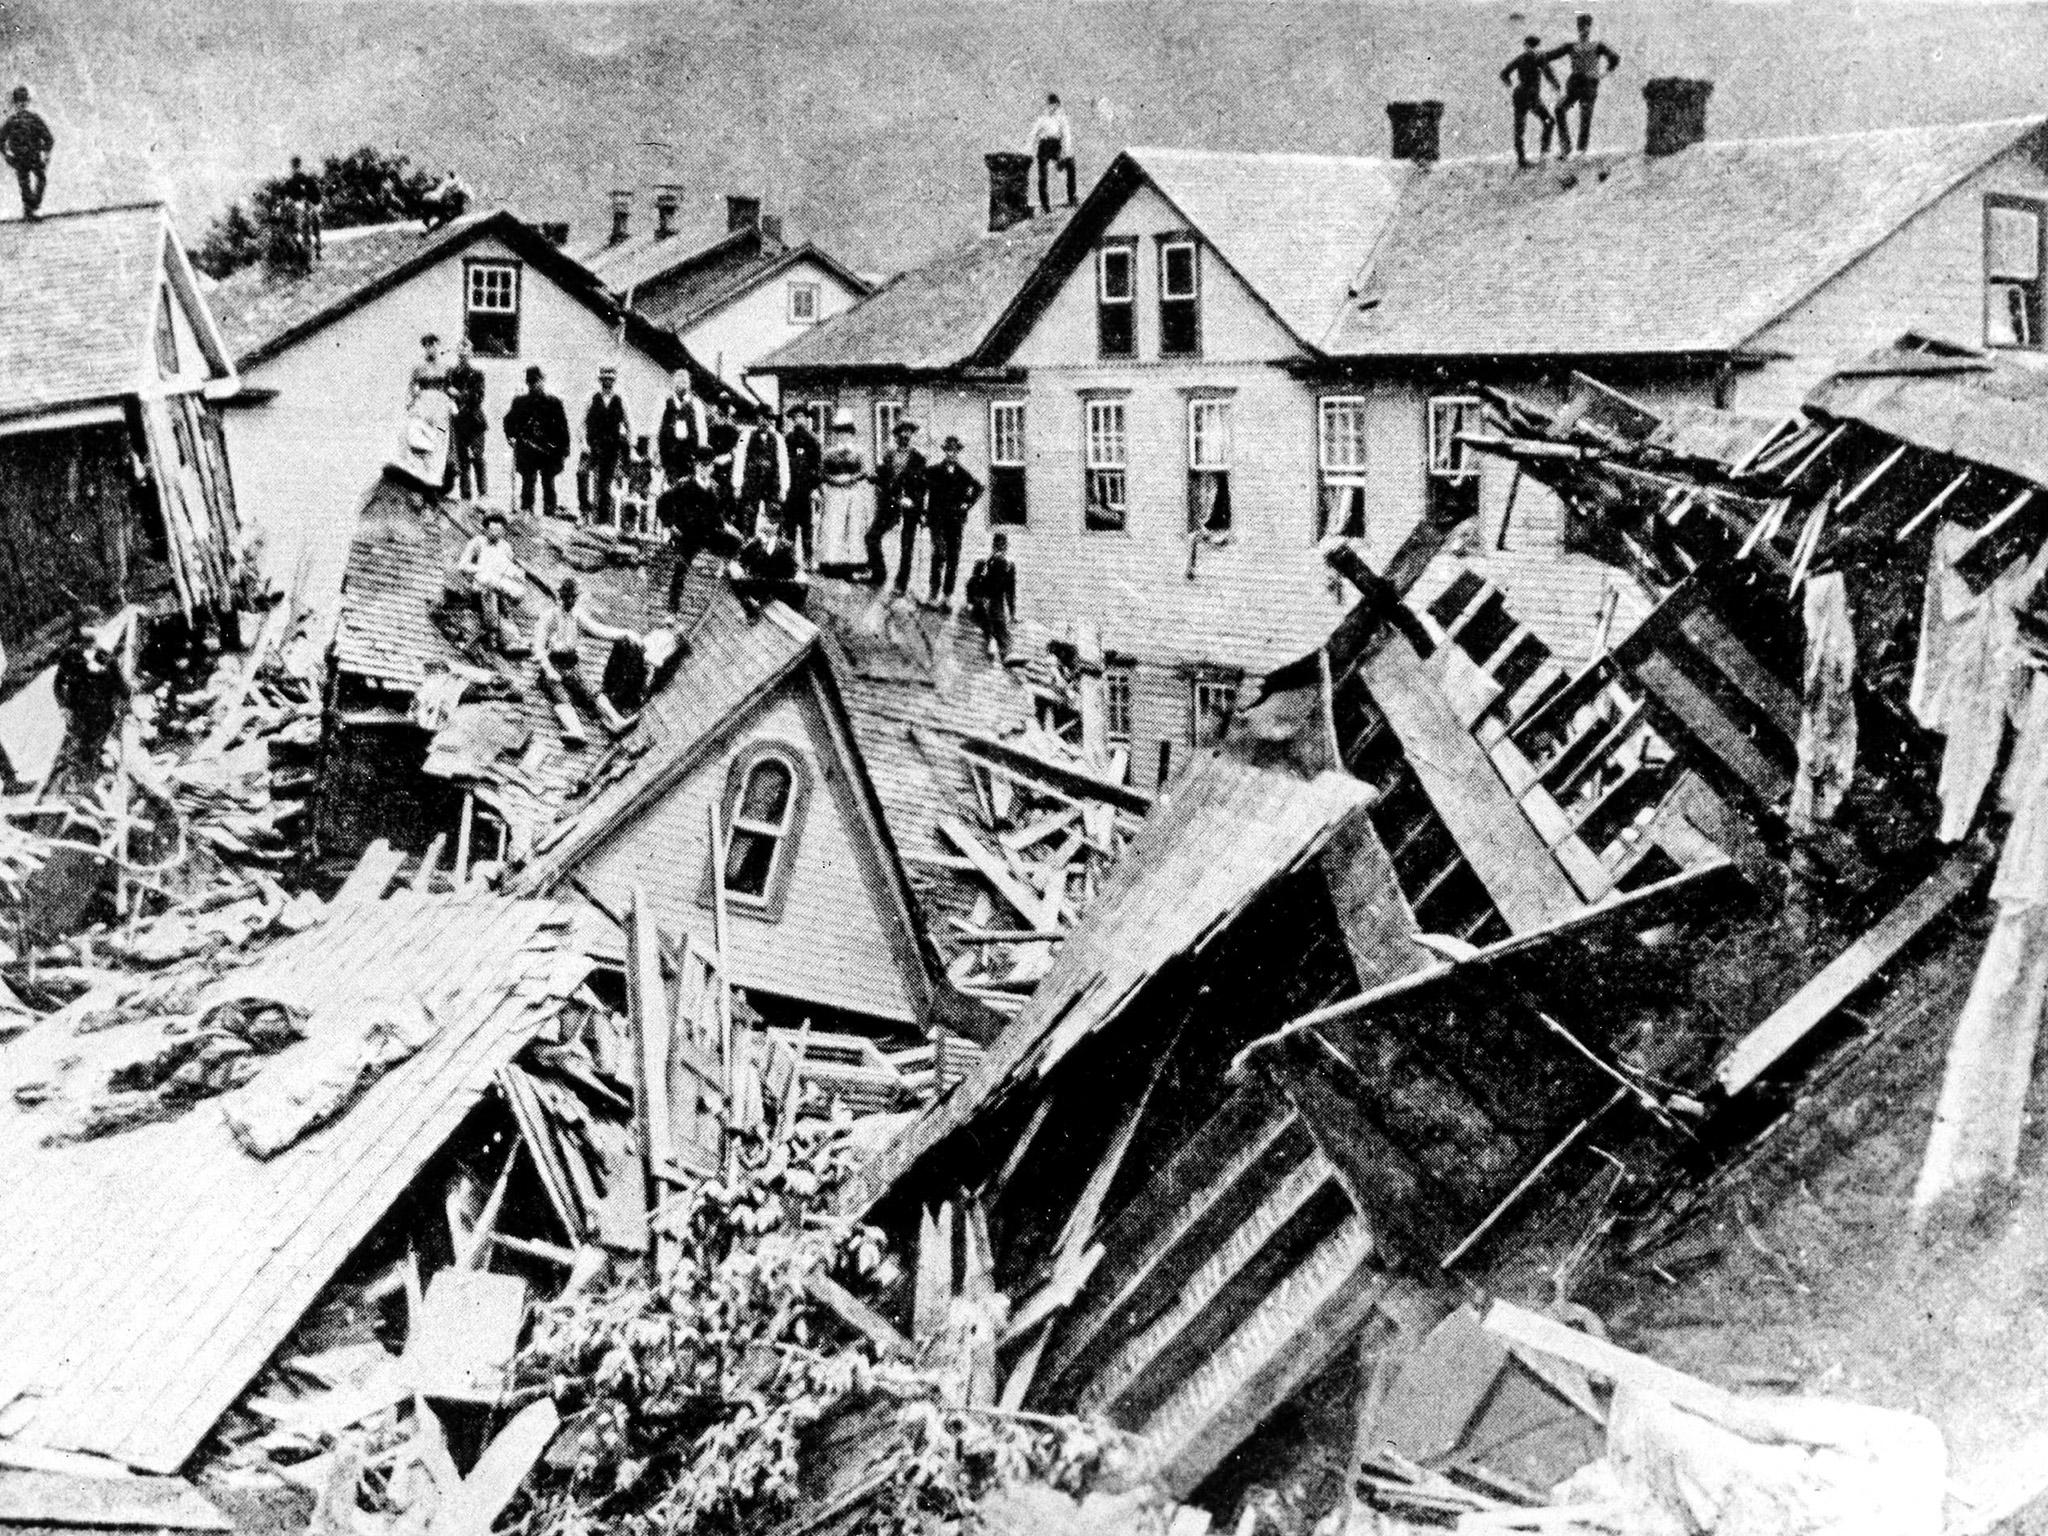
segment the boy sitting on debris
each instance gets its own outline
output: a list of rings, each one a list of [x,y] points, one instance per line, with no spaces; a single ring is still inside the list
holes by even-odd
[[[472,538],[463,549],[454,568],[459,577],[466,578],[483,611],[489,639],[507,654],[519,654],[520,647],[514,614],[519,610],[527,581],[507,537],[507,517],[495,510],[485,513],[483,533]]]
[[[764,512],[759,516],[754,537],[747,541],[728,565],[726,573],[734,591],[750,609],[777,599],[802,613],[807,599],[807,586],[799,570],[795,547],[782,541],[780,523],[774,515]]]
[[[607,643],[627,639],[645,642],[632,630],[606,623],[597,616],[574,575],[564,575],[550,605],[544,611],[534,631],[533,644],[542,692],[554,707],[571,739],[580,739],[580,733],[567,730],[574,716],[565,716],[564,694],[585,712],[596,716],[611,735],[622,735],[633,723],[582,678],[580,646],[584,635]]]

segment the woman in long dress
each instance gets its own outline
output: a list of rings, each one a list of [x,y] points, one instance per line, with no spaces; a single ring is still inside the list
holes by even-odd
[[[858,445],[852,412],[843,409],[835,414],[820,468],[822,485],[816,531],[816,567],[831,575],[867,565],[868,557],[864,542],[874,511],[874,490],[866,459]]]

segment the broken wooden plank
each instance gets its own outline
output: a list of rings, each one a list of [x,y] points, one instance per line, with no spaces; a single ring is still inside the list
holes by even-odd
[[[1011,905],[1031,928],[1039,928],[1044,899],[1013,875],[1003,862],[995,857],[969,829],[953,818],[943,818],[939,823],[939,830],[969,861],[977,872]]]
[[[1733,1095],[1748,1089],[1877,974],[1880,969],[1972,887],[1991,861],[1991,849],[1982,840],[1974,839],[1952,851],[1937,869],[1882,919],[1863,933],[1730,1051],[1715,1072],[1723,1092]]]
[[[371,843],[336,894],[331,905],[337,905],[380,901],[398,874],[405,856],[382,838]]]
[[[884,1356],[913,1361],[918,1355],[917,1347],[875,1309],[820,1271],[812,1270],[804,1276],[804,1286],[808,1295],[850,1327],[870,1340]]]
[[[674,1172],[673,1117],[668,1090],[673,1022],[661,967],[661,946],[653,911],[642,888],[635,886],[630,894],[627,935],[628,1010],[634,1045],[635,1093],[635,1123],[643,1165],[647,1209],[652,1213],[659,1201],[660,1180]],[[650,1264],[658,1262],[658,1223],[650,1222]]]
[[[1637,660],[1632,674],[1702,747],[1748,787],[1766,805],[1776,805],[1790,793],[1790,777],[1758,750],[1749,737],[1734,726],[1716,703],[1665,654],[1652,649]]]
[[[190,1483],[172,1476],[74,1476],[56,1471],[0,1470],[0,1525],[226,1532],[234,1524]]]
[[[429,892],[447,840],[445,832],[435,835],[421,859],[410,884],[410,889],[417,894]]]
[[[1034,792],[1075,802],[1098,801],[1110,804],[1141,818],[1151,810],[1152,796],[1068,765],[1053,763],[1005,743],[982,737],[970,737],[958,744],[959,751],[1017,779]]]
[[[505,1395],[509,1370],[525,1315],[527,1286],[519,1277],[472,1270],[447,1269],[437,1272],[428,1284],[415,1322],[409,1329],[401,1368],[421,1395],[451,1400],[495,1404]]]
[[[921,1344],[940,1337],[949,1316],[954,1283],[952,1259],[953,1208],[950,1202],[942,1204],[936,1216],[929,1207],[922,1210],[914,1287],[912,1321],[913,1337]]]
[[[1509,1345],[1484,1329],[1479,1314],[1470,1306],[1457,1308],[1437,1324],[1404,1362],[1376,1416],[1376,1447],[1385,1446],[1418,1463],[1434,1463],[1455,1452],[1509,1358]]]
[[[559,1413],[551,1400],[544,1398],[521,1410],[490,1444],[470,1472],[436,1512],[431,1526],[435,1536],[489,1536],[492,1526],[526,1480],[560,1427]]]

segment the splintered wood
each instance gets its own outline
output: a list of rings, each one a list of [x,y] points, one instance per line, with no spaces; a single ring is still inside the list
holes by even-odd
[[[1001,1013],[1016,1014],[1052,964],[1055,950],[1099,892],[1137,825],[1138,797],[1111,779],[1108,755],[1076,754],[1058,737],[1034,727],[1019,744],[959,743],[957,755],[972,791],[973,822],[958,816],[940,821],[939,832],[958,860],[956,868],[983,889],[971,914],[949,918],[953,948],[960,951],[947,972],[955,987]]]

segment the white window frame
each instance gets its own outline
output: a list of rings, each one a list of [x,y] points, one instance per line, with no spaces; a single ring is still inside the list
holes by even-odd
[[[1187,401],[1187,434],[1188,466],[1191,471],[1228,473],[1232,469],[1233,451],[1233,417],[1231,399],[1218,397],[1195,397]],[[1202,424],[1205,416],[1210,417],[1220,430],[1206,430]],[[1220,456],[1216,452],[1218,438],[1221,446]]]
[[[907,415],[907,401],[902,399],[877,400],[873,404],[873,419],[875,451],[874,456],[877,463],[893,446],[895,425]]]
[[[989,404],[989,440],[988,461],[991,468],[1023,468],[1026,464],[1026,402],[1019,400],[992,400]],[[1014,417],[1014,452],[1006,451],[1009,439],[1003,424],[1006,417]]]
[[[1130,664],[1112,664],[1105,668],[1103,683],[1103,711],[1106,740],[1112,745],[1129,745],[1132,739],[1135,670]]]
[[[737,779],[724,832],[725,847],[720,850],[722,881],[736,837],[742,833],[769,839],[773,848],[760,893],[739,892],[727,884],[725,894],[729,902],[754,910],[767,910],[775,907],[779,885],[802,812],[802,796],[805,785],[804,770],[793,754],[779,747],[769,747],[754,753]],[[773,763],[788,775],[788,789],[781,819],[776,823],[755,821],[741,815],[753,775]]]
[[[1225,729],[1233,716],[1241,685],[1240,680],[1224,677],[1197,677],[1192,683],[1189,697],[1190,711],[1188,733],[1189,745],[1196,749],[1216,745],[1222,738],[1220,733],[1215,741],[1203,741],[1201,724],[1213,711],[1204,707],[1211,701],[1219,699],[1224,703],[1219,715]]]
[[[1318,460],[1320,472],[1326,481],[1363,481],[1368,471],[1369,452],[1366,421],[1367,399],[1364,395],[1331,395],[1320,397],[1318,404]],[[1355,418],[1356,430],[1343,434],[1345,442],[1355,445],[1355,462],[1339,462],[1331,452],[1333,442],[1338,441],[1331,428],[1333,416],[1340,411]]]
[[[1096,257],[1097,301],[1103,305],[1134,305],[1136,300],[1136,284],[1137,248],[1135,244],[1124,242],[1111,242],[1098,247]],[[1109,293],[1108,272],[1111,255],[1122,256],[1126,271],[1126,290],[1121,296]]]
[[[1085,400],[1084,423],[1084,451],[1086,504],[1115,512],[1126,527],[1129,513],[1128,480],[1128,420],[1125,399],[1111,398]],[[1114,485],[1116,498],[1095,495],[1099,475],[1104,477],[1099,483],[1106,489]],[[1113,417],[1114,427],[1098,426],[1098,418],[1106,425]]]
[[[1475,396],[1465,395],[1430,396],[1427,403],[1427,472],[1436,479],[1462,480],[1477,476],[1480,471],[1476,460],[1469,458],[1455,439],[1458,432],[1464,430],[1463,417],[1467,410],[1481,413],[1483,419],[1484,401]],[[1447,429],[1445,422],[1456,411],[1458,424]]]
[[[520,270],[517,262],[478,260],[469,263],[465,269],[465,313],[504,314],[518,314],[520,310]],[[504,276],[504,285],[478,280]],[[497,302],[502,296],[507,302]]]
[[[2044,338],[2036,332],[2036,314],[2048,306],[2043,302],[2044,278],[2041,256],[2044,230],[2048,230],[2048,206],[2024,197],[1994,196],[1986,200],[1984,211],[1984,271],[1985,341],[1988,346],[2034,348],[2041,346]],[[1999,263],[1999,248],[1994,236],[2001,219],[2028,219],[2034,228],[2029,265],[2022,267]],[[2020,295],[2010,337],[1993,328],[1993,302],[2002,301],[2010,313],[2015,290]]]
[[[1201,287],[1199,241],[1189,238],[1161,241],[1159,248],[1159,270],[1160,295],[1163,301],[1199,301]],[[1185,292],[1175,292],[1170,285],[1171,254],[1182,249],[1189,253],[1189,273],[1190,285]]]
[[[818,323],[823,288],[819,282],[792,281],[787,288],[788,307],[787,316],[789,324],[807,326]],[[803,306],[798,302],[802,299],[808,299],[808,313],[801,312]]]

